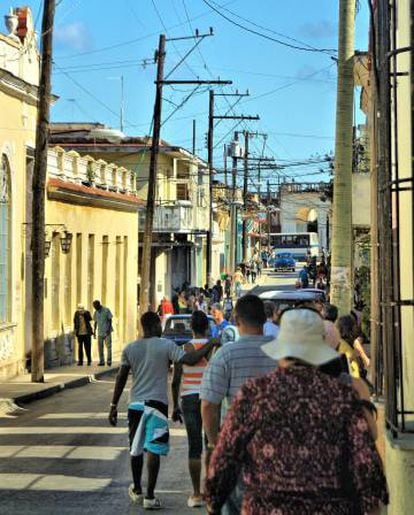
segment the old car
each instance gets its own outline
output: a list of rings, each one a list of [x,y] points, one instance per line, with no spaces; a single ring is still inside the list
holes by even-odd
[[[296,262],[292,254],[288,253],[277,253],[273,259],[271,265],[275,271],[290,271],[294,272],[296,269]]]
[[[175,314],[177,315],[172,315],[166,320],[164,329],[161,337],[172,340],[178,345],[183,345],[192,339],[191,320],[191,314]],[[211,337],[211,333],[212,329],[215,325],[214,319],[210,316],[208,316],[209,322],[209,331],[206,337]]]

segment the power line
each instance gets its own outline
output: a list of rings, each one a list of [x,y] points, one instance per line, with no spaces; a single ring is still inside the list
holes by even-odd
[[[226,11],[236,17],[254,26],[262,29],[276,35],[305,46],[313,50],[321,52],[337,52],[337,49],[319,49],[307,43],[292,37],[276,31],[273,29],[264,26],[254,22],[253,21],[241,16],[223,5],[219,6],[222,10]],[[217,5],[216,1],[212,2]]]
[[[254,29],[252,29],[232,19],[223,13],[209,2],[208,0],[201,0],[212,10],[227,21],[243,30],[265,39],[266,39],[286,47],[297,50],[309,52],[315,52],[319,53],[332,54],[332,49],[321,49],[305,47],[292,44],[283,41],[262,33]]]

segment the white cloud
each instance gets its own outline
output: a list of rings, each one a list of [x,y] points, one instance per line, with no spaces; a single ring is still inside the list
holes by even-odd
[[[313,23],[308,23],[304,24],[299,27],[299,34],[303,37],[310,39],[319,39],[330,38],[336,36],[337,32],[337,28],[332,22],[325,20],[320,20]]]
[[[88,29],[85,23],[81,22],[74,22],[55,28],[55,39],[57,44],[64,47],[68,47],[74,50],[81,51],[88,50],[91,46],[91,37]]]

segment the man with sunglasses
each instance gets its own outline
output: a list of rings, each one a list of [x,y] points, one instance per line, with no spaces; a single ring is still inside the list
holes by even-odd
[[[261,348],[263,344],[272,341],[273,336],[263,336],[263,326],[266,321],[266,317],[263,300],[254,295],[245,295],[237,301],[235,308],[235,322],[240,336],[238,340],[230,345],[225,345],[219,349],[210,361],[204,373],[200,394],[202,402],[202,415],[204,428],[208,439],[208,448],[210,452],[216,443],[220,426],[220,405],[223,401],[228,407],[242,385],[247,380],[267,373],[274,369],[277,362],[265,354]],[[240,513],[240,509],[242,496],[241,491],[242,485],[239,484],[227,501],[222,513],[231,514]]]

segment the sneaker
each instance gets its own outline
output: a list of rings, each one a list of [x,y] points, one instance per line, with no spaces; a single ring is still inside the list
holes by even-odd
[[[187,506],[190,508],[196,508],[201,507],[205,505],[205,503],[202,497],[200,496],[190,496],[187,501]]]
[[[98,366],[105,366],[105,363],[100,363],[102,362],[98,363]]]
[[[162,508],[161,500],[155,497],[152,499],[144,498],[143,501],[143,508],[147,510],[158,510]]]
[[[113,364],[111,362],[107,362],[107,366],[111,366]]]
[[[137,504],[142,504],[143,500],[143,496],[144,497],[142,493],[137,493],[135,490],[134,485],[132,482],[129,486],[128,490],[128,494],[130,499],[132,503]]]

